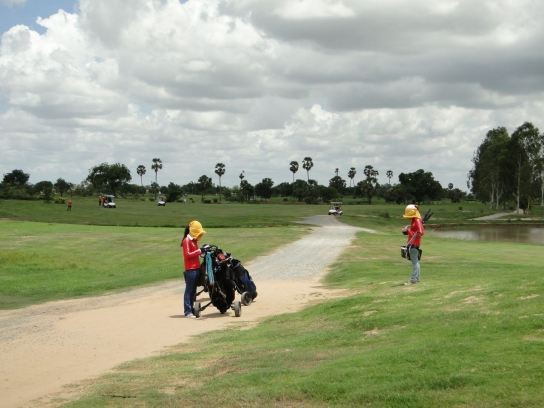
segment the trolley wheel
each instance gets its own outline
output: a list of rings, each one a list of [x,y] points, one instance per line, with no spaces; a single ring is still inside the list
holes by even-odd
[[[201,303],[197,301],[196,300],[193,304],[193,308],[195,317],[200,317],[201,311]]]
[[[247,306],[251,304],[253,300],[252,296],[247,292],[243,292],[241,296],[241,301],[242,305]]]
[[[234,310],[235,316],[236,317],[240,317],[241,315],[241,302],[239,301],[235,301],[232,306]]]

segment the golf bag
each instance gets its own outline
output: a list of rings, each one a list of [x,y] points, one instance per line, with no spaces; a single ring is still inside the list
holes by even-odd
[[[235,296],[235,285],[230,276],[227,269],[223,263],[219,262],[217,256],[219,252],[223,252],[218,248],[211,245],[204,255],[204,261],[201,265],[198,283],[199,286],[203,286],[203,290],[198,293],[197,295],[203,292],[208,292],[212,304],[223,314],[230,308],[233,303]],[[210,304],[198,308],[202,310]]]
[[[229,268],[233,279],[235,283],[236,289],[242,296],[242,304],[249,305],[257,296],[257,291],[256,286],[249,273],[239,260],[230,257],[230,263]]]

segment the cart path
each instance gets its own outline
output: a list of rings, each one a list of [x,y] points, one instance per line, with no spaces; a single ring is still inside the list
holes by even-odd
[[[22,407],[55,405],[54,401],[70,391],[70,387],[65,386],[98,376],[124,362],[165,352],[169,346],[191,341],[191,337],[209,331],[223,329],[242,322],[247,324],[261,320],[265,317],[298,310],[309,303],[338,295],[338,291],[326,290],[318,281],[361,229],[342,224],[331,216],[314,216],[305,221],[317,225],[308,235],[295,242],[277,249],[270,255],[259,257],[245,265],[252,275],[257,285],[259,295],[255,303],[242,309],[242,317],[234,318],[232,310],[222,316],[213,306],[203,311],[201,319],[185,319],[182,315],[182,299],[184,287],[181,279],[117,294],[45,303],[11,311],[0,311],[0,407]]]

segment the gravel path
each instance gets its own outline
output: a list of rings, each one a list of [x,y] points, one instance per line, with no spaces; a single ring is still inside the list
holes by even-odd
[[[51,302],[11,311],[0,311],[0,407],[24,407],[54,405],[56,400],[69,397],[75,388],[68,385],[98,376],[124,362],[165,352],[168,346],[190,341],[193,336],[209,331],[221,329],[234,325],[255,323],[267,316],[298,310],[306,304],[336,295],[333,291],[322,288],[318,282],[327,269],[350,243],[359,229],[341,224],[333,216],[315,216],[304,221],[317,226],[308,235],[295,242],[277,249],[272,254],[260,257],[245,265],[252,275],[258,287],[259,296],[253,305],[244,307],[241,318],[234,318],[232,312],[222,315],[211,307],[203,311],[201,319],[186,319],[182,317],[182,305],[183,285],[181,279],[117,294],[70,300]]]

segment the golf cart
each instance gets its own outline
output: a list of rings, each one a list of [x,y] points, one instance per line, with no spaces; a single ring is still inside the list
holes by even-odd
[[[166,201],[165,201],[164,197],[162,197],[157,201],[157,205],[160,206],[164,206],[166,205]]]
[[[328,215],[335,215],[335,216],[344,214],[341,208],[342,202],[330,202],[330,207],[328,211]]]
[[[102,204],[104,208],[116,208],[116,204],[114,200],[115,196],[111,195],[104,195],[103,198]]]

